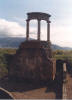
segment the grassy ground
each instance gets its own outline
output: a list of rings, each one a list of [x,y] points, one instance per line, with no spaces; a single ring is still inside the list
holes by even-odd
[[[53,57],[57,59],[55,60],[63,60],[61,61],[66,62],[67,68],[68,73],[72,75],[72,50],[70,51],[57,50],[55,51],[53,51]]]
[[[59,59],[64,60],[68,60],[72,61],[72,51],[68,51],[60,50],[55,50],[57,51],[53,51],[53,57],[57,59],[58,60]]]

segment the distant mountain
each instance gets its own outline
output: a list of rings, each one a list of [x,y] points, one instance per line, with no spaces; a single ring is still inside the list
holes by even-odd
[[[20,43],[25,41],[25,38],[17,37],[4,37],[6,38],[2,37],[0,39],[0,48],[18,48],[20,44]],[[68,47],[63,47],[53,44],[51,45],[53,46],[51,46],[53,50],[58,50],[56,49],[61,50],[72,50],[72,48]]]
[[[53,44],[51,45],[53,46],[51,46],[53,50],[72,50],[72,48],[68,47],[63,47]]]
[[[18,48],[21,42],[25,41],[25,38],[15,37],[4,37],[6,38],[1,37],[0,40],[0,48]]]

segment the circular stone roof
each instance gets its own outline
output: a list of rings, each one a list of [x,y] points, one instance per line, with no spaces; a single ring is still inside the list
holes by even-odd
[[[49,21],[49,17],[51,17],[51,15],[46,13],[38,12],[31,12],[26,14],[28,15],[28,20],[36,19]]]

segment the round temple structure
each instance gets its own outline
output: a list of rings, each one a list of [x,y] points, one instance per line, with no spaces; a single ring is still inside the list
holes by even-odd
[[[9,79],[14,80],[29,80],[34,82],[37,81],[37,82],[42,81],[54,80],[55,79],[56,69],[56,60],[52,58],[52,53],[50,39],[50,21],[49,19],[51,15],[43,13],[35,12],[30,13],[26,14],[28,15],[27,18],[28,16],[27,21],[27,28],[26,37],[26,41],[22,42],[20,45],[18,50],[17,50],[15,55],[12,61],[11,61],[12,63],[10,65],[8,73],[9,71]],[[38,20],[38,36],[37,40],[29,40],[29,24],[30,20],[33,20],[34,19]],[[40,25],[41,20],[45,20],[47,23],[47,41],[40,41],[40,27],[41,23]]]
[[[38,38],[37,38],[40,42],[40,36],[41,34],[40,29],[41,31],[40,27],[41,23],[40,24],[41,20],[45,20],[47,23],[47,41],[50,41],[50,22],[49,17],[50,19],[51,15],[45,13],[37,12],[30,12],[32,13],[27,13],[28,17],[26,21],[27,21],[27,25],[26,34],[26,40],[30,39],[29,38],[29,24],[30,20],[36,19],[38,22]]]

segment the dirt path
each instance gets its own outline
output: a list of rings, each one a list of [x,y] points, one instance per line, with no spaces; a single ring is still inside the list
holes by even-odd
[[[56,98],[56,94],[54,92],[50,92],[46,93],[46,89],[48,88],[45,87],[43,88],[32,90],[25,92],[12,92],[13,96],[17,99],[23,99],[21,98],[26,99],[49,99],[47,98],[52,99]]]
[[[41,83],[42,84],[32,83],[25,83],[27,82],[23,83],[17,83],[19,82],[16,83],[12,82],[14,83],[9,82],[6,80],[1,82],[0,81],[0,86],[7,90],[11,93],[13,93],[11,94],[15,97],[13,98],[20,99],[61,99],[62,96],[61,89],[62,88],[61,85],[56,83],[57,82],[49,83],[45,85]]]

